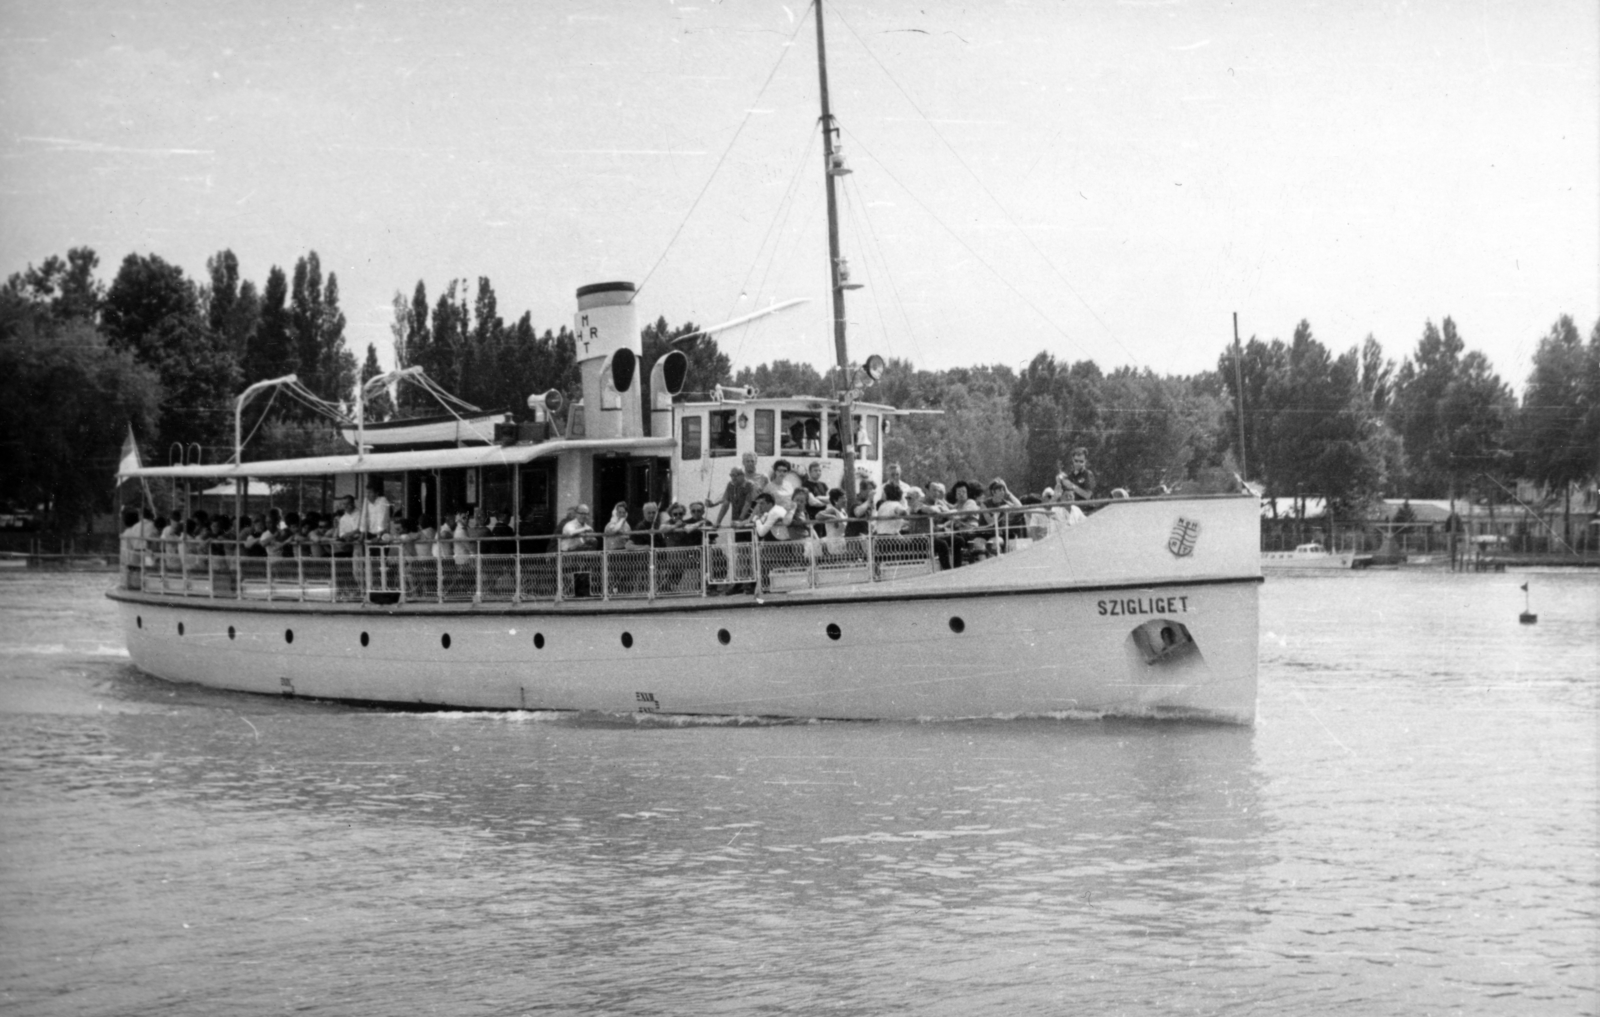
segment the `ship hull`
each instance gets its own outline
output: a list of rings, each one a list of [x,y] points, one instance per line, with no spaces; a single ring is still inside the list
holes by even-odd
[[[266,610],[118,596],[134,664],[163,679],[245,692],[435,707],[870,719],[921,719],[1081,713],[1138,716],[1184,716],[1248,723],[1254,716],[1257,583],[1245,582],[1027,591],[970,597],[848,598],[808,603],[712,603],[637,611],[458,611],[383,613],[366,610]],[[1172,659],[1154,658],[1134,630],[1169,617],[1182,620],[1191,642]]]
[[[1259,586],[1253,504],[1225,501],[1120,503],[1025,549],[979,564],[906,579],[738,596],[629,601],[600,599],[537,603],[406,604],[269,602],[113,590],[134,665],[159,678],[245,692],[443,708],[903,720],[1063,714],[1180,717],[1251,723],[1256,702]]]

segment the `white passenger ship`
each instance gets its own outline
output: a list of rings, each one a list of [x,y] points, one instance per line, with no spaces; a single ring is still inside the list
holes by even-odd
[[[985,514],[974,531],[956,532],[949,518],[919,533],[737,543],[726,528],[691,546],[569,550],[560,545],[558,512],[581,502],[593,506],[598,529],[615,501],[691,500],[721,494],[731,467],[750,454],[763,474],[781,457],[803,472],[816,462],[827,485],[853,490],[858,473],[881,480],[882,448],[895,408],[859,401],[844,343],[844,291],[834,214],[834,133],[823,74],[823,116],[839,390],[834,396],[769,398],[750,393],[685,396],[683,354],[669,352],[644,379],[634,286],[616,281],[577,290],[582,398],[530,427],[485,419],[400,422],[386,429],[403,450],[382,451],[385,426],[366,431],[348,456],[129,469],[122,476],[209,480],[318,481],[315,490],[359,496],[377,479],[399,512],[431,520],[461,504],[506,508],[521,523],[518,536],[453,542],[449,557],[396,555],[393,546],[367,544],[345,558],[248,558],[134,547],[115,600],[135,666],[160,678],[230,690],[406,706],[800,718],[937,719],[1074,714],[1201,718],[1249,724],[1256,713],[1259,560],[1259,505],[1249,496],[1133,498],[1106,502],[1076,523],[1040,508]]]

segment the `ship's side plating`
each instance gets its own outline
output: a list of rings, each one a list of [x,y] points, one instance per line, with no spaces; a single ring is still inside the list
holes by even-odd
[[[915,579],[745,599],[706,598],[644,606],[634,604],[490,605],[388,608],[355,604],[249,604],[117,593],[131,654],[139,668],[163,678],[251,692],[468,708],[859,718],[941,718],[1081,712],[1126,715],[1193,716],[1249,723],[1255,707],[1258,583],[1254,503],[1243,498],[1138,502],[1112,506],[1034,547],[979,565]]]

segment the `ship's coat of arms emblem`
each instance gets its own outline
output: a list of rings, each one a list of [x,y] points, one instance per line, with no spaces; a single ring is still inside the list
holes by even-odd
[[[1200,530],[1200,523],[1180,516],[1172,529],[1167,546],[1169,551],[1175,556],[1180,558],[1190,556],[1195,548]]]

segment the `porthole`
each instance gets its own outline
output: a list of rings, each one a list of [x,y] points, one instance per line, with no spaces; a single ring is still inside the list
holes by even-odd
[[[954,633],[959,634],[963,632],[965,628],[965,624],[962,618],[958,617],[951,617],[948,622],[950,630]]]
[[[533,640],[533,644],[536,649],[543,649],[545,645],[545,640],[542,633],[535,633]]]
[[[177,624],[177,633],[181,638],[185,633],[185,628],[184,623],[180,621]]]
[[[625,649],[633,647],[633,638],[630,632],[623,632],[621,635],[621,644]]]
[[[236,631],[234,626],[229,626],[228,631],[228,636],[230,640],[234,640],[236,637]]]
[[[726,629],[720,629],[717,635],[718,641],[723,645],[728,645],[731,641],[731,633]]]
[[[841,638],[842,632],[839,626],[835,623],[829,623],[826,628],[826,633],[829,639],[837,641]]]
[[[364,648],[368,646],[370,641],[369,633],[365,632],[361,632],[359,637],[360,645]]]
[[[440,640],[442,648],[448,650],[451,645],[451,636],[447,633],[442,635]]]
[[[292,644],[294,640],[294,634],[292,629],[285,629],[285,639],[286,643]]]

